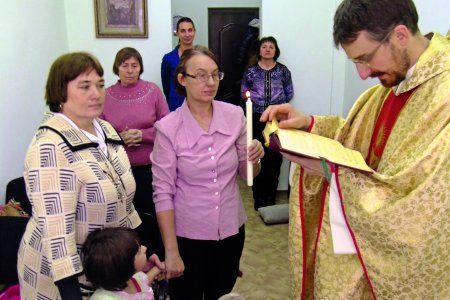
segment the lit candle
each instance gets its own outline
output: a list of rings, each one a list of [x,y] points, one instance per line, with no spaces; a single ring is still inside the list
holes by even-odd
[[[247,130],[247,149],[251,144],[253,139],[252,134],[252,116],[253,112],[252,107],[252,102],[250,97],[250,93],[248,90],[245,95],[247,99],[246,104]],[[253,166],[252,162],[248,160],[248,156],[247,159],[247,185],[252,187],[253,183]]]

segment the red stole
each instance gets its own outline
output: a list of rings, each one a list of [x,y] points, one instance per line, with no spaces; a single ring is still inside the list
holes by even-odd
[[[376,170],[384,150],[387,141],[400,112],[414,91],[416,89],[412,89],[397,96],[393,91],[390,92],[382,107],[381,111],[376,122],[376,123],[371,140],[367,162],[372,169]]]

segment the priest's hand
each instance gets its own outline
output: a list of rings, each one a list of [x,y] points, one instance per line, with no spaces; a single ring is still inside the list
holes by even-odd
[[[288,154],[282,152],[281,154],[287,159],[300,165],[309,175],[313,175],[325,177],[323,166],[321,160],[303,157],[295,155]],[[328,162],[327,165],[330,174],[332,169],[332,165]]]
[[[283,129],[290,128],[300,129],[304,129],[309,127],[311,123],[311,117],[301,112],[296,110],[292,105],[288,104],[281,104],[279,105],[272,105],[268,106],[261,116],[260,121],[263,122],[272,121],[275,117],[279,122],[278,126]]]

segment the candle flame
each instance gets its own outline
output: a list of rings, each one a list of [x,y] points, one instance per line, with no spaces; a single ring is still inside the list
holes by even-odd
[[[249,98],[250,100],[251,93],[250,95],[250,91],[246,91],[245,95],[248,101]]]

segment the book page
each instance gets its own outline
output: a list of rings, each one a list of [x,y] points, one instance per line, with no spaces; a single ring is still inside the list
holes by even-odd
[[[282,152],[284,150],[293,153],[319,159],[323,158],[333,163],[371,172],[372,170],[367,165],[360,152],[345,147],[338,141],[325,137],[299,130],[293,129],[278,129],[278,121],[267,122],[266,128],[263,133],[265,136],[269,134],[276,134],[280,142]]]
[[[291,130],[279,129],[277,133],[281,143],[282,148],[288,150],[292,149],[296,149],[295,153],[296,152],[306,155],[314,157],[323,157],[325,158],[336,155],[336,152],[341,152],[346,149],[337,141],[299,130]]]

